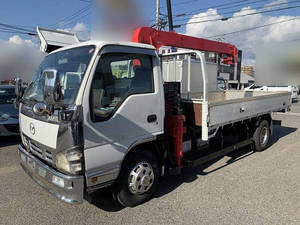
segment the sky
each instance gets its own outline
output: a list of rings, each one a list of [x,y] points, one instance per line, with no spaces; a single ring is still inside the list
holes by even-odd
[[[181,24],[181,28],[176,28],[177,32],[199,37],[227,42],[235,45],[239,48],[243,50],[243,57],[244,65],[255,65],[255,49],[266,44],[280,42],[288,42],[296,39],[300,39],[300,19],[296,18],[300,15],[300,0],[172,0],[172,5],[174,21],[175,26]],[[1,1],[0,24],[17,25],[27,29],[34,30],[38,26],[64,30],[76,33],[82,41],[92,38],[100,39],[104,37],[103,33],[109,26],[113,30],[126,29],[131,32],[135,26],[150,26],[154,24],[155,10],[155,4],[156,0],[100,0],[100,4],[90,3],[94,0],[29,0],[23,1],[19,0]],[[38,40],[36,37],[22,34],[3,32],[0,26],[0,46],[6,46],[14,48],[14,54],[16,54],[18,46],[23,55],[25,50],[34,52],[38,47]],[[161,17],[164,18],[167,13],[166,4],[166,0],[161,0]],[[3,62],[7,63],[7,60],[3,60],[3,55],[0,49],[0,77],[1,75],[1,66]],[[108,10],[104,2],[110,2],[113,6],[113,10]],[[273,12],[259,13],[262,11],[271,11]],[[262,27],[258,29],[251,29],[254,27]],[[223,19],[234,16],[230,19]],[[119,37],[117,34],[113,37]],[[281,8],[289,8],[284,10]]]

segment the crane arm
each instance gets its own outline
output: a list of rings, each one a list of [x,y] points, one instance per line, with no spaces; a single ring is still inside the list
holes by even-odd
[[[219,54],[223,59],[222,63],[227,64],[232,64],[237,62],[237,52],[238,52],[237,48],[233,45],[226,43],[199,38],[193,37],[172,32],[161,31],[148,27],[143,27],[135,30],[132,40],[134,42],[140,43],[149,44],[153,45],[157,50],[164,46],[169,46],[197,50],[211,52],[219,53]]]

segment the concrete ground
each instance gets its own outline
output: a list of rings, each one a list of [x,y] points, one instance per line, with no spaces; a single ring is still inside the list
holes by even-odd
[[[97,194],[97,200],[92,204],[86,201],[79,205],[69,205],[58,200],[45,191],[25,174],[19,166],[17,154],[17,144],[21,140],[14,138],[0,138],[0,224],[28,225],[65,224],[150,224],[300,224],[300,103],[295,104],[291,113],[274,115],[274,119],[282,119],[282,127],[275,126],[271,146],[266,150],[260,153],[254,153],[246,148],[194,169],[185,170],[181,176],[169,176],[164,178],[157,193],[152,200],[135,208],[122,208],[114,203],[108,189],[102,191]]]

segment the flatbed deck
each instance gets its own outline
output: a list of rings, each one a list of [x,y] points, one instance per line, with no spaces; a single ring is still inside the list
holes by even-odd
[[[286,92],[266,92],[236,91],[227,90],[229,91],[208,92],[207,113],[206,125],[204,123],[203,104],[203,100],[201,94],[193,93],[191,94],[189,99],[182,99],[187,121],[190,125],[203,126],[207,125],[208,131],[221,127],[225,125],[249,119],[273,112],[280,111],[289,111],[291,106],[290,93]]]

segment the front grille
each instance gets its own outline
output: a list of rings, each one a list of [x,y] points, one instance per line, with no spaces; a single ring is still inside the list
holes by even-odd
[[[51,152],[44,149],[42,147],[35,143],[29,138],[25,136],[24,137],[24,144],[28,151],[30,152],[39,158],[48,162],[52,164],[53,162],[53,157]]]

